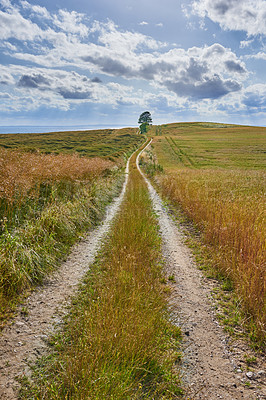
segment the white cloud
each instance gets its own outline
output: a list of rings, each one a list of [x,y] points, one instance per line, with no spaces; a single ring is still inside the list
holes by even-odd
[[[10,0],[0,0],[0,4],[4,9],[9,10],[7,9],[12,9],[12,6]]]
[[[242,48],[242,49],[250,46],[254,41],[253,39],[249,40],[240,41],[240,48]]]
[[[148,36],[137,32],[123,31],[111,21],[104,23],[95,21],[85,26],[83,14],[60,10],[57,15],[53,15],[51,21],[59,30],[54,30],[52,25],[47,25],[47,29],[42,29],[30,20],[23,17],[15,6],[11,11],[4,13],[6,18],[13,19],[13,23],[5,24],[14,31],[10,32],[5,26],[5,38],[16,37],[17,39],[22,36],[24,40],[35,43],[33,50],[30,42],[25,48],[25,43],[20,47],[24,50],[13,52],[9,45],[9,55],[19,59],[50,68],[56,65],[60,67],[70,66],[87,70],[93,73],[102,73],[111,76],[129,79],[135,78],[145,80],[153,84],[158,84],[182,97],[187,97],[196,99],[221,97],[232,91],[240,90],[241,82],[246,78],[246,71],[244,63],[238,59],[234,53],[218,44],[208,47],[187,49],[187,51],[174,48],[169,51],[165,51],[166,44],[155,40]],[[81,100],[91,96],[89,89],[80,90],[67,88],[59,92],[65,98]],[[32,77],[27,76],[21,82],[21,86],[31,85],[33,90],[39,84],[38,77]],[[27,2],[23,2],[24,9],[41,13],[45,13],[45,8],[35,9]],[[87,35],[92,34],[94,42],[87,40]],[[21,21],[22,27],[17,23]]]
[[[4,48],[13,51],[11,52],[16,52],[18,50],[16,46],[7,41],[0,41],[0,45]]]
[[[144,21],[143,21],[138,24],[141,26],[149,25],[148,24],[148,22]]]
[[[21,8],[13,6],[8,0],[2,0],[6,8],[0,12],[0,34],[1,44],[7,54],[17,60],[27,61],[28,67],[21,65],[0,66],[0,83],[3,94],[1,100],[5,105],[5,109],[28,110],[36,109],[42,105],[67,110],[77,104],[86,103],[106,104],[115,107],[122,105],[137,105],[145,108],[152,104],[155,109],[174,110],[177,106],[181,110],[191,109],[203,112],[217,109],[219,113],[224,113],[227,105],[243,110],[247,108],[247,104],[257,104],[259,108],[264,101],[263,89],[254,86],[245,92],[244,85],[248,75],[245,64],[232,50],[217,43],[210,46],[192,47],[187,49],[177,48],[156,40],[140,33],[122,30],[113,22],[90,21],[82,14],[61,10],[56,14],[49,13],[46,8],[32,5],[24,0]],[[219,3],[205,0],[200,2],[194,1],[194,12],[196,12],[196,3],[210,7]],[[131,84],[137,78],[139,87],[145,87],[145,90],[135,90]],[[261,52],[250,57],[265,59],[265,53]],[[243,48],[251,44],[251,40],[242,42]],[[207,11],[197,9],[202,16],[207,15]],[[231,0],[231,6],[237,7],[236,0]],[[229,4],[229,0],[220,0],[221,4]],[[36,23],[43,16],[42,23]],[[16,39],[16,47],[12,38]],[[99,75],[100,79],[94,76]]]
[[[0,99],[10,99],[13,97],[8,93],[0,93]]]
[[[221,97],[231,92],[240,90],[242,81],[246,78],[247,72],[244,63],[230,50],[218,44],[203,48],[195,47],[186,50],[174,48],[168,51],[164,50],[165,44],[157,41],[150,37],[136,32],[122,31],[111,21],[102,23],[95,21],[89,29],[95,36],[95,43],[82,41],[83,31],[79,31],[80,37],[75,36],[73,28],[73,35],[61,31],[56,32],[50,28],[41,32],[39,36],[49,42],[50,46],[42,47],[42,40],[39,41],[38,54],[30,48],[31,52],[24,51],[9,54],[18,59],[26,60],[49,68],[55,66],[72,66],[89,70],[92,73],[101,73],[116,77],[122,77],[128,79],[136,78],[159,84],[164,87],[182,97],[187,97],[196,99]],[[90,97],[90,91],[80,91],[76,90],[72,92],[67,89],[60,93],[66,98],[86,99]],[[81,16],[71,15],[70,20],[78,18],[79,23]],[[34,81],[25,79],[25,83],[35,85]]]
[[[42,36],[42,30],[38,26],[38,25],[26,19],[20,14],[16,8],[12,8],[11,11],[9,8],[7,12],[0,11],[0,39],[5,40],[5,39],[14,38],[22,41],[25,40],[29,40],[33,41],[37,38]]]
[[[160,48],[165,46],[167,44],[157,41],[150,37],[137,32],[123,31],[119,30],[118,26],[114,24],[114,22],[110,21],[107,23],[103,23],[95,22],[93,25],[93,30],[99,33],[98,41],[102,44],[107,48],[113,51],[118,52],[122,54],[131,52],[136,50],[145,48],[153,50],[157,50]]]
[[[253,55],[249,55],[245,56],[245,58],[250,59],[257,59],[266,60],[266,53],[264,52],[260,52],[258,53]]]
[[[88,69],[92,72],[98,70],[93,63],[84,62],[84,58],[112,59],[114,64],[115,60],[129,66],[133,62],[137,62],[138,54],[146,54],[145,51],[152,52],[165,47],[165,43],[157,41],[150,37],[137,32],[122,31],[111,21],[104,23],[94,21],[91,25],[87,27],[87,31],[80,30],[80,24],[76,32],[72,25],[72,32],[56,31],[50,27],[45,30],[40,30],[39,35],[39,41],[34,36],[34,52],[30,42],[28,46],[23,45],[23,51],[9,52],[9,55],[21,60],[29,61],[46,67],[71,65]],[[94,36],[94,43],[90,40],[84,40],[83,35],[88,32]],[[21,34],[17,31],[16,37]],[[43,44],[45,40],[45,47]]]
[[[1,101],[5,99],[5,107],[12,108],[13,111],[26,110],[33,110],[43,105],[49,108],[58,108],[64,110],[70,109],[71,104],[77,104],[90,102],[95,103],[108,104],[114,107],[122,103],[133,104],[139,104],[139,97],[133,87],[111,82],[103,85],[100,79],[91,79],[74,71],[65,71],[56,69],[40,68],[31,68],[13,65],[15,66],[0,66],[0,84],[13,94],[12,99],[13,103],[9,101],[12,95],[7,95],[7,92],[2,92],[2,97]]]
[[[58,15],[54,15],[53,19],[53,23],[63,31],[67,32],[68,33],[77,34],[81,36],[81,37],[85,37],[88,35],[89,31],[88,27],[84,24],[81,21],[85,18],[84,14],[78,13],[74,11],[70,12],[63,10],[59,10],[59,11]]]
[[[28,1],[24,0],[20,2],[20,3],[24,9],[27,9],[38,15],[43,18],[50,19],[51,19],[51,15],[45,7],[43,7],[36,5],[31,5]]]
[[[35,47],[43,41],[47,41],[54,47],[72,45],[76,42],[81,40],[89,35],[89,28],[84,24],[82,22],[84,15],[74,11],[70,12],[63,10],[59,10],[58,14],[51,15],[45,7],[33,6],[26,1],[22,1],[22,9],[21,9],[8,3],[10,5],[4,11],[0,11],[0,40],[16,39],[25,45],[22,41],[25,41],[33,43]],[[38,13],[43,27],[42,29],[37,23],[32,21],[31,18]],[[27,12],[27,15],[23,15],[22,11]]]
[[[208,17],[213,21],[219,24],[223,29],[230,30],[239,30],[246,31],[249,36],[264,34],[266,34],[266,0],[194,0],[191,4],[191,9],[192,13],[198,15],[202,18]]]
[[[15,80],[11,73],[10,75],[9,68],[3,67],[5,68],[2,68],[0,66],[0,84],[3,85],[11,85],[15,84]]]
[[[251,85],[245,89],[243,97],[243,102],[250,110],[254,109],[258,111],[259,109],[266,112],[266,84],[254,84],[256,85]]]
[[[223,117],[226,121],[228,119],[228,115],[233,115],[238,116],[238,121],[243,123],[248,122],[248,116],[253,114],[262,115],[266,115],[266,84],[255,84],[247,87],[238,92],[231,93],[225,98],[220,99],[212,101],[207,99],[201,102],[195,104],[199,114],[208,115],[215,115]],[[239,120],[240,116],[242,116],[241,122]]]

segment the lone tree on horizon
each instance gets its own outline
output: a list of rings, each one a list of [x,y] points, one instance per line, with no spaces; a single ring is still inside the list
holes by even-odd
[[[140,125],[140,130],[142,134],[147,132],[148,130],[148,126],[153,123],[152,122],[151,113],[148,111],[144,111],[140,116],[138,122]]]

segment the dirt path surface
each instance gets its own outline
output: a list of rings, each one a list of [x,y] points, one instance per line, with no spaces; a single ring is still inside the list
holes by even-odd
[[[66,313],[70,298],[76,290],[82,278],[93,262],[102,241],[109,229],[112,222],[120,207],[126,189],[128,174],[129,160],[126,169],[126,178],[120,196],[115,199],[107,209],[106,217],[100,226],[93,231],[83,240],[74,247],[72,252],[66,261],[58,271],[41,287],[35,290],[20,309],[12,324],[6,327],[0,335],[0,400],[14,400],[18,398],[18,393],[19,385],[16,377],[29,374],[28,362],[33,361],[42,355],[47,348],[46,343],[47,338],[62,321],[62,316]]]
[[[176,283],[172,283],[171,306],[173,317],[184,333],[183,348],[184,353],[183,362],[183,377],[184,383],[190,386],[187,399],[203,399],[214,400],[218,399],[231,400],[249,400],[266,399],[266,375],[265,360],[259,359],[256,366],[249,372],[243,367],[244,363],[243,357],[247,349],[244,343],[236,343],[229,348],[229,339],[217,322],[211,301],[211,292],[213,285],[195,266],[190,250],[185,246],[183,237],[173,220],[168,214],[160,198],[148,180],[144,177],[147,183],[155,211],[158,216],[163,243],[163,250],[169,276],[174,275]]]

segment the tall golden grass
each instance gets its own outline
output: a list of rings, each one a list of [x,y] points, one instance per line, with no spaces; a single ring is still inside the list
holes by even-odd
[[[183,209],[188,217],[200,228],[206,244],[210,245],[212,249],[213,263],[217,269],[232,279],[235,288],[241,298],[242,304],[250,319],[254,324],[254,335],[260,338],[265,337],[266,309],[265,310],[266,291],[265,268],[265,200],[264,196],[265,184],[265,174],[260,171],[254,171],[234,170],[230,171],[214,170],[199,170],[183,169],[167,175],[157,177],[164,194],[168,196],[174,204]]]
[[[6,321],[6,316],[16,303],[21,293],[35,284],[40,282],[49,272],[55,268],[61,258],[65,256],[71,246],[79,236],[96,224],[103,215],[106,205],[116,193],[121,182],[119,174],[109,172],[116,165],[109,160],[83,158],[73,155],[49,155],[25,153],[16,151],[0,150],[0,321]]]
[[[64,154],[56,155],[52,155],[29,153],[0,149],[0,198],[4,198],[12,203],[16,197],[23,197],[29,194],[29,191],[32,189],[30,196],[38,196],[38,190],[37,190],[39,184],[46,181],[53,182],[65,180],[73,181],[77,180],[79,181],[90,180],[99,175],[108,169],[115,165],[113,162],[99,158],[83,158],[76,155],[68,155]]]

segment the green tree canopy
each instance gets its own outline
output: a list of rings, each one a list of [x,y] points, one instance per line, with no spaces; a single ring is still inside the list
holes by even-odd
[[[138,123],[140,124],[145,123],[152,124],[152,122],[151,113],[148,111],[146,111],[142,113],[139,118]]]
[[[146,111],[140,115],[138,122],[140,125],[140,130],[142,134],[147,132],[148,130],[149,125],[152,124],[152,120],[150,112]]]

